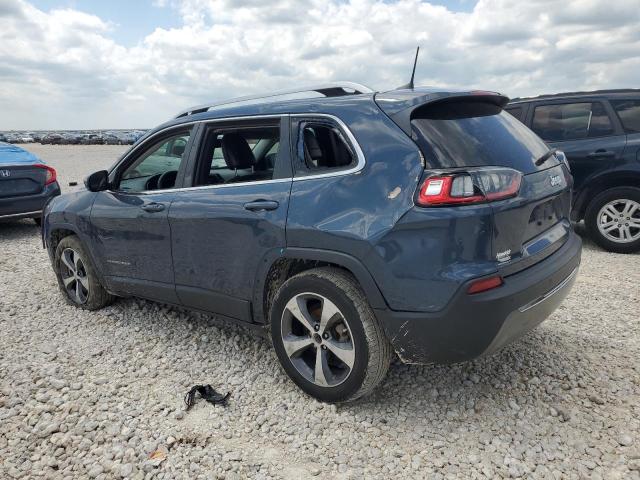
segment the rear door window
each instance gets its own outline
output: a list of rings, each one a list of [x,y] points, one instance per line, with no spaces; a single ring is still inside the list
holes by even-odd
[[[547,141],[565,141],[614,135],[614,129],[610,118],[601,102],[581,102],[577,103],[540,105],[535,107],[532,125],[532,129],[542,138]]]
[[[412,120],[412,136],[423,152],[427,168],[444,168],[486,166],[506,166],[525,172],[536,171],[535,161],[548,151],[546,144],[520,121],[504,111],[501,107],[490,103],[461,100],[426,105],[414,112]],[[553,165],[547,162],[545,168]]]
[[[611,100],[610,102],[619,117],[624,129],[626,133],[640,133],[640,100]]]

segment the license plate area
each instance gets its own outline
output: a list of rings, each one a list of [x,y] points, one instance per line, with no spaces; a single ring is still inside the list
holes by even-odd
[[[27,178],[17,178],[15,179],[8,179],[0,180],[0,197],[9,197],[27,195],[38,193],[41,189],[40,185],[34,180]]]
[[[560,195],[535,206],[531,212],[528,222],[527,231],[525,237],[528,240],[532,239],[541,233],[549,229],[566,217],[566,213],[564,211],[565,203]]]

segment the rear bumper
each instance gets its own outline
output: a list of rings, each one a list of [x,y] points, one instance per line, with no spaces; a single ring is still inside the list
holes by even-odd
[[[48,185],[39,194],[17,197],[0,198],[0,219],[15,219],[40,217],[44,206],[50,198],[60,195],[61,191],[57,182],[53,182],[52,184]]]
[[[501,287],[482,293],[471,295],[466,294],[467,285],[463,285],[445,309],[437,313],[403,312],[387,310],[376,310],[376,314],[383,324],[388,337],[402,361],[406,363],[451,363],[464,361],[492,353],[527,333],[547,318],[560,304],[568,294],[575,281],[581,257],[581,239],[572,231],[568,240],[558,251],[539,263],[522,271],[504,278],[504,283]]]

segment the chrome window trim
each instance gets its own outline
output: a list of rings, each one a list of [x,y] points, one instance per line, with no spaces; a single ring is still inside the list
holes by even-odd
[[[364,168],[366,161],[362,150],[359,144],[353,135],[351,131],[341,119],[333,115],[316,113],[310,113],[306,114],[297,114],[291,115],[292,117],[315,118],[328,118],[337,123],[339,127],[345,134],[355,150],[356,155],[358,160],[355,166],[347,169],[330,172],[306,175],[301,177],[293,177],[293,181],[302,181],[311,179],[332,177],[346,175],[355,174],[359,172]]]
[[[109,175],[114,171],[118,169],[122,164],[127,162],[129,158],[138,152],[144,146],[154,143],[156,138],[169,130],[175,129],[179,130],[183,127],[194,125],[202,122],[199,121],[191,121],[166,127],[156,132],[152,135],[141,142],[133,145],[108,171]]]
[[[283,116],[312,118],[327,118],[333,120],[345,134],[355,151],[358,160],[356,165],[348,169],[299,177],[290,177],[275,179],[233,183],[229,184],[209,185],[142,191],[138,192],[130,192],[119,190],[106,190],[111,193],[138,195],[145,195],[158,193],[179,192],[197,190],[259,185],[274,183],[306,181],[321,178],[328,178],[356,174],[364,169],[366,162],[364,154],[359,144],[351,131],[339,117],[331,114],[309,112],[309,113],[257,115],[251,116],[226,117],[193,121],[169,126],[155,133],[135,148],[131,150],[110,170],[109,174],[127,160],[143,145],[153,143],[153,139],[171,129],[179,129],[186,126],[200,124],[209,124],[238,121],[282,118]]]

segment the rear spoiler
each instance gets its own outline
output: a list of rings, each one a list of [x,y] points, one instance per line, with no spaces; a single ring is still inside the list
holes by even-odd
[[[429,104],[457,101],[464,99],[474,102],[484,102],[493,104],[502,108],[509,102],[509,98],[499,93],[487,91],[445,92],[417,90],[398,90],[379,93],[375,94],[374,100],[380,109],[386,114],[409,136],[411,136],[411,121],[415,110]]]

